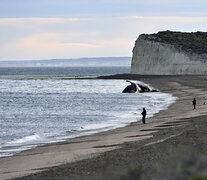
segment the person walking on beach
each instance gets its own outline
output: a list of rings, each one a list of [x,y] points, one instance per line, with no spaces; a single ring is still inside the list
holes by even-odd
[[[207,104],[206,103],[206,98],[204,97],[203,105]]]
[[[145,123],[145,118],[147,113],[144,107],[143,110],[141,114],[142,114],[142,123],[145,124],[146,122]]]
[[[194,107],[195,110],[196,108],[196,98],[194,97],[192,102]]]

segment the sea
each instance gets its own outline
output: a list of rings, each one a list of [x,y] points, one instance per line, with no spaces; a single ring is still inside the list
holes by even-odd
[[[59,142],[72,138],[96,133],[126,126],[133,122],[140,121],[141,117],[142,108],[145,107],[148,113],[147,118],[152,116],[161,110],[166,109],[177,99],[170,94],[160,92],[133,94],[122,93],[122,90],[129,84],[124,80],[114,80],[88,79],[88,77],[93,77],[117,74],[130,73],[130,66],[122,67],[20,67],[0,68],[0,157],[12,156],[22,151],[50,143]]]

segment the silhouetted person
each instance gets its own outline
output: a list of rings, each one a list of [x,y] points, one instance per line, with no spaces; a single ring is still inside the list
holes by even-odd
[[[194,109],[196,109],[196,98],[193,98],[192,104],[193,102]]]
[[[144,107],[143,110],[141,114],[142,114],[142,123],[145,124],[145,118],[147,113]]]

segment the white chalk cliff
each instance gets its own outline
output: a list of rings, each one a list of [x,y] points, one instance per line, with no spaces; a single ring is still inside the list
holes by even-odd
[[[196,42],[192,42],[192,39],[183,41],[178,37],[179,40],[175,40],[174,36],[176,37],[181,35],[173,35],[174,40],[169,40],[170,34],[172,32],[166,31],[164,33],[168,33],[168,37],[161,35],[157,36],[159,34],[146,35],[144,34],[139,36],[139,37],[136,41],[133,51],[133,55],[131,67],[131,74],[141,74],[164,75],[187,74],[207,74],[207,55],[205,47],[207,43],[203,42],[203,40],[201,44]],[[186,33],[189,39],[190,33]],[[184,44],[188,44],[187,46]]]

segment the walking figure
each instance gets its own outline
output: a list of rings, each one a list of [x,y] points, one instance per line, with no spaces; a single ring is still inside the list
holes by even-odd
[[[141,114],[142,114],[142,123],[145,124],[145,118],[147,113],[144,107],[143,110]]]
[[[193,102],[194,109],[196,109],[196,98],[193,98],[192,104]]]

